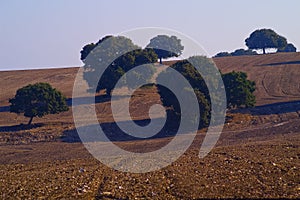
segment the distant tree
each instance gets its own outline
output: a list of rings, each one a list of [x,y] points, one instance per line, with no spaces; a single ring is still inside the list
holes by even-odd
[[[260,30],[256,30],[250,34],[250,38],[249,36],[246,40],[245,39],[246,45],[249,49],[262,49],[264,54],[266,53],[266,49],[270,48],[274,48],[279,49],[284,47],[287,45],[287,41],[284,37],[279,35],[274,31],[271,29],[258,29]]]
[[[288,43],[285,47],[277,50],[277,52],[296,52],[297,50],[295,46],[293,45],[294,44]]]
[[[177,57],[181,55],[184,48],[181,44],[181,40],[176,37],[177,36],[158,35],[150,40],[150,42],[147,46],[146,48],[151,48],[154,50],[158,57],[160,61],[160,64],[162,64],[162,59],[164,58]]]
[[[80,59],[83,60],[88,56],[88,54],[97,46],[93,43],[91,43],[86,45],[85,45],[81,51],[80,52],[81,56]]]
[[[223,57],[232,56],[231,53],[227,52],[222,52],[218,53],[214,56],[212,57]]]
[[[253,93],[255,90],[255,82],[247,79],[247,74],[243,72],[238,72],[232,71],[234,72],[227,73],[222,75],[223,80],[225,87],[227,99],[227,107],[230,108],[237,108],[245,106],[246,107],[251,107],[255,105],[255,97]]]
[[[59,91],[54,88],[52,88],[50,84],[46,83],[38,83],[34,84],[30,84],[24,87],[17,90],[15,97],[9,100],[10,104],[10,111],[18,114],[23,113],[25,117],[29,117],[30,119],[27,125],[31,124],[34,117],[42,117],[48,114],[56,114],[65,111],[69,109],[66,103],[66,99],[64,95]]]
[[[156,62],[158,58],[155,52],[151,49],[142,49],[134,44],[130,39],[122,36],[107,36],[97,42],[96,45],[103,43],[104,47],[100,48],[94,47],[89,53],[87,57],[83,56],[84,68],[84,78],[87,82],[89,86],[91,91],[99,91],[105,89],[107,95],[110,95],[112,91],[116,84],[124,74],[135,67],[143,64],[147,64]],[[146,72],[142,75],[138,72],[134,73],[130,73],[127,78],[133,79],[135,77],[139,81],[135,82],[137,86],[143,80],[149,80],[154,73],[154,69]],[[99,77],[99,71],[105,70],[101,77]],[[126,77],[122,79],[124,86],[126,83]],[[128,87],[135,87],[132,81]],[[113,60],[112,64],[107,62],[112,59]],[[85,55],[86,51],[85,52],[80,55]],[[107,41],[104,43],[102,42]]]
[[[254,51],[249,49],[249,50],[242,49],[238,49],[231,53],[232,56],[236,56],[251,55],[257,55],[257,52]]]
[[[252,50],[239,49],[235,50],[236,51],[230,53],[228,52],[221,52],[215,55],[214,57],[221,57],[232,56],[236,56],[251,55],[257,55],[257,52],[256,52]]]
[[[96,43],[97,44],[92,43],[85,45],[81,51],[80,50],[81,58],[79,59],[83,60],[86,59],[86,58],[91,51],[99,44],[103,42],[105,40],[113,36],[109,35],[104,37],[103,38]]]

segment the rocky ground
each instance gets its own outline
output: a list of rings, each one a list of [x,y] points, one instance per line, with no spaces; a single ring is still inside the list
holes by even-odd
[[[198,157],[199,148],[203,138],[203,133],[199,133],[190,149],[175,162],[171,165],[158,171],[142,174],[125,173],[114,170],[102,164],[91,156],[80,142],[65,142],[61,140],[61,135],[52,134],[53,139],[48,141],[35,141],[39,131],[43,132],[50,128],[44,125],[27,131],[38,132],[27,138],[26,142],[18,142],[17,136],[14,143],[2,142],[0,146],[1,155],[0,162],[0,184],[2,199],[188,199],[211,198],[239,198],[243,197],[270,198],[300,198],[300,176],[299,172],[300,164],[300,131],[300,118],[266,126],[253,125],[245,127],[241,125],[241,129],[235,131],[226,126],[217,145],[203,160]],[[161,138],[150,142],[153,148],[163,143],[165,139]],[[136,141],[134,147],[139,148],[143,147],[143,141]],[[132,147],[133,142],[121,142],[120,145]],[[53,132],[60,124],[51,124]]]

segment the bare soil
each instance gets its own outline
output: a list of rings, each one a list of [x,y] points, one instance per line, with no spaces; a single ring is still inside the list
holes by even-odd
[[[20,123],[27,123],[28,119],[8,112],[8,99],[13,97],[17,89],[30,83],[41,82],[47,82],[63,92],[67,97],[71,98],[73,84],[78,68],[18,71],[0,72],[0,153],[0,195],[2,199],[190,199],[213,198],[300,198],[300,120],[299,116],[300,110],[299,102],[300,98],[299,86],[300,64],[300,53],[277,54],[223,58],[213,59],[222,72],[237,71],[245,71],[257,85],[256,97],[258,106],[251,109],[242,109],[227,113],[227,120],[217,145],[203,160],[198,157],[199,149],[205,134],[205,130],[200,130],[188,151],[175,162],[169,166],[158,171],[142,174],[136,174],[120,172],[109,168],[92,157],[79,140],[73,121],[71,110],[57,115],[49,115],[42,118],[36,118],[32,127],[20,126]],[[149,107],[155,103],[159,103],[159,97],[154,86],[136,92],[131,100],[131,112],[135,119],[140,120],[147,119]],[[114,143],[129,151],[150,151],[164,145],[172,138],[168,137],[149,140],[133,141],[117,141]],[[108,101],[102,99],[96,106],[99,121],[107,123],[113,122]],[[108,131],[114,134],[114,129]]]

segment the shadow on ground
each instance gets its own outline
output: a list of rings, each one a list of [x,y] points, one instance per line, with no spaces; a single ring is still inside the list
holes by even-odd
[[[90,126],[79,127],[76,129],[68,130],[64,131],[61,140],[64,142],[72,143],[77,142],[82,142],[78,134],[78,130],[81,134],[81,137],[84,137],[85,142],[95,142],[99,141],[104,142],[109,141],[116,142],[125,141],[129,141],[146,140],[160,138],[168,137],[176,135],[178,129],[179,123],[173,124],[172,128],[168,127],[166,122],[165,125],[158,133],[151,137],[145,138],[141,138],[135,137],[124,132],[120,128],[115,122],[110,123],[105,123],[89,125]],[[140,126],[145,126],[151,122],[148,118],[143,120],[135,120],[134,122]],[[100,136],[98,131],[97,131],[100,127],[106,136]],[[121,122],[117,122],[125,126],[129,125],[129,121],[125,121]],[[161,120],[163,119],[157,118],[156,120]]]
[[[24,130],[28,130],[44,126],[46,124],[40,123],[34,123],[36,124],[27,125],[23,124],[10,126],[1,126],[0,128],[0,132],[12,132]]]
[[[256,66],[272,66],[285,65],[296,64],[300,64],[300,61],[289,61],[285,62],[280,62],[274,63],[270,63],[259,65]]]
[[[68,98],[66,101],[68,106],[72,106],[84,105],[94,103],[102,103],[111,101],[111,96],[105,95],[99,95],[99,96],[81,97],[72,98]],[[113,97],[117,100],[120,99],[130,97],[129,95],[117,95]],[[1,112],[1,107],[0,110]],[[74,102],[74,105],[73,104]]]
[[[10,107],[8,106],[3,106],[1,107],[0,108],[0,112],[9,112],[10,111]]]
[[[297,112],[299,115],[300,118],[300,101],[288,101],[290,102],[285,102],[269,104],[260,106],[252,107],[254,108],[239,109],[231,111],[231,112],[236,113],[249,113],[253,115],[263,115],[280,114],[284,114],[286,113]]]

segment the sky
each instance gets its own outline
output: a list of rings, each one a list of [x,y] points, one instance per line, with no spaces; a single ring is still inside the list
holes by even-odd
[[[183,1],[173,0],[153,0],[149,1],[131,0],[81,0],[53,0],[49,1],[43,0],[0,0],[0,70],[10,70],[80,66],[84,65],[80,60],[80,51],[85,44],[96,42],[104,36],[110,34],[117,35],[122,32],[142,27],[157,27],[171,29],[179,32],[192,38],[204,48],[209,57],[221,51],[233,51],[239,48],[246,48],[244,40],[256,29],[265,28],[271,28],[281,35],[287,38],[288,42],[292,43],[300,50],[300,28],[299,24],[300,14],[299,10],[300,6],[300,0],[253,0],[249,1],[229,0],[208,0],[204,1],[198,0]]]

